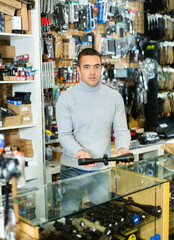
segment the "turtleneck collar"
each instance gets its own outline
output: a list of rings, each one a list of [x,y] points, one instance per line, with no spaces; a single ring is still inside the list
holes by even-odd
[[[91,92],[97,92],[101,89],[102,85],[102,83],[100,82],[95,86],[91,86],[84,83],[85,82],[80,81],[79,85],[78,83],[78,88],[80,91]]]

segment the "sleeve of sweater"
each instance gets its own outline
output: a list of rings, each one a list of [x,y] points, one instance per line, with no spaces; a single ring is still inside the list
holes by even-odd
[[[85,150],[84,148],[80,146],[80,145],[76,140],[73,134],[73,128],[71,114],[70,106],[66,97],[62,96],[65,94],[62,94],[59,98],[57,103],[56,106],[56,117],[58,129],[58,138],[60,143],[64,149],[66,151],[71,155],[73,156],[76,155],[79,150],[83,149]]]
[[[120,148],[122,148],[129,149],[130,141],[130,131],[128,130],[127,123],[126,119],[125,110],[124,104],[122,96],[118,93],[116,104],[115,114],[113,124],[113,128],[115,140],[115,143],[116,151]]]

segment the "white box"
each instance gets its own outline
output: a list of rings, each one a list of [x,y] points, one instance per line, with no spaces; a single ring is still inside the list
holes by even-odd
[[[12,19],[12,30],[21,30],[21,17],[19,16],[13,16]]]

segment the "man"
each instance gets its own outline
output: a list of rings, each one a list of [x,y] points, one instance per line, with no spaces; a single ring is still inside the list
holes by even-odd
[[[60,178],[61,180],[91,172],[104,169],[107,167],[102,163],[96,163],[83,166],[78,166],[78,158],[101,158],[104,154],[111,155],[111,130],[113,125],[113,131],[114,131],[116,151],[117,155],[121,155],[129,152],[130,134],[129,130],[127,129],[127,125],[123,100],[120,94],[116,91],[104,85],[100,81],[102,68],[101,63],[101,55],[93,49],[88,48],[81,51],[78,57],[78,63],[77,70],[80,75],[81,81],[78,85],[62,93],[58,100],[56,108],[56,113],[58,128],[59,141],[63,148],[63,152],[61,158],[61,165]]]

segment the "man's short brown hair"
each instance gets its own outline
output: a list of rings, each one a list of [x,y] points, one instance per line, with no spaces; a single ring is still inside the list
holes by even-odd
[[[80,59],[84,56],[89,56],[87,55],[94,56],[98,56],[100,59],[101,61],[101,54],[94,49],[90,48],[86,48],[84,49],[79,53],[78,58],[78,63],[77,64],[80,68]]]

